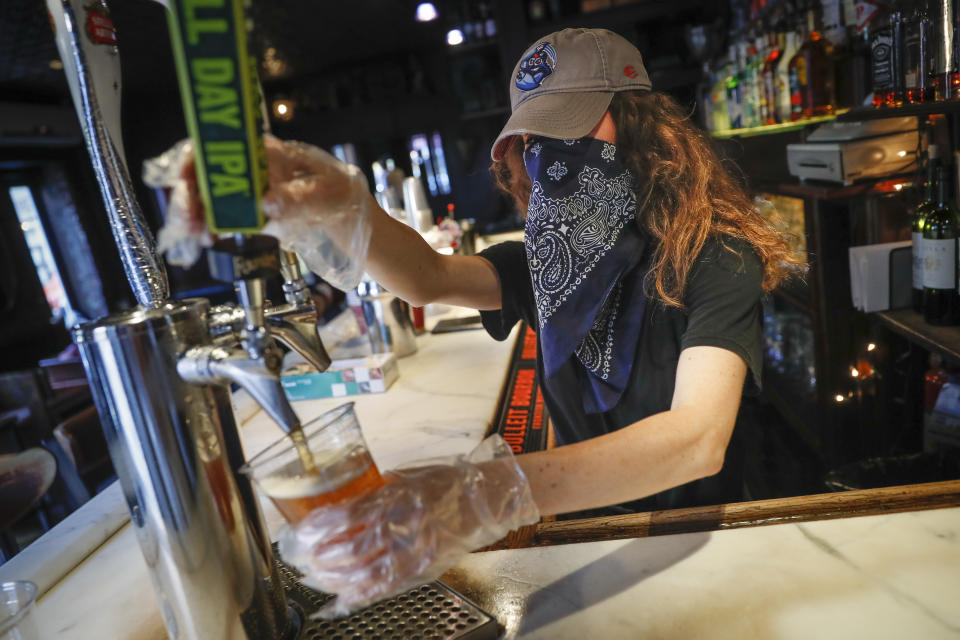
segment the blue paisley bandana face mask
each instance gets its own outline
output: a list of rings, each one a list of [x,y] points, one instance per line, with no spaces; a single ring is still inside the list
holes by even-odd
[[[647,243],[636,222],[636,176],[630,171],[613,144],[591,138],[564,140],[534,137],[524,150],[524,161],[532,184],[525,227],[525,246],[538,314],[545,383],[549,389],[554,373],[573,357],[579,374],[586,413],[603,412],[615,407],[627,386],[642,327],[644,311],[643,274],[637,272]]]

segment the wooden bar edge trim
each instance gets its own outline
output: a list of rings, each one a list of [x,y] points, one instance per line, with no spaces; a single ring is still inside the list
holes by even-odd
[[[938,482],[756,501],[575,520],[539,523],[526,541],[527,546],[543,546],[715,530],[720,530],[769,525],[960,506],[960,480]]]

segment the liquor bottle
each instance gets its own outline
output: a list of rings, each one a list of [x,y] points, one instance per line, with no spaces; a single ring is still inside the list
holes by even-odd
[[[925,223],[928,213],[936,207],[936,169],[939,163],[938,150],[936,144],[929,144],[927,148],[927,161],[926,165],[927,175],[924,188],[924,196],[922,201],[915,209],[911,224],[912,232],[912,263],[913,309],[919,313],[923,313],[924,304],[923,299],[923,271],[924,267],[923,254],[923,234]]]
[[[801,118],[826,115],[834,112],[832,70],[829,61],[825,42],[816,26],[816,14],[813,8],[808,8],[804,41],[791,61],[791,120],[797,120]]]
[[[891,28],[887,26],[873,31],[871,38],[871,54],[873,97],[873,105],[877,107],[884,106],[886,102],[886,97],[893,89],[893,77],[894,73],[893,62],[893,41]]]
[[[958,231],[958,223],[955,208],[952,201],[952,178],[949,166],[937,166],[936,176],[937,186],[937,203],[927,214],[924,225],[922,246],[924,263],[923,279],[924,289],[924,317],[927,323],[934,325],[953,324],[957,318],[958,305],[956,252]]]
[[[925,0],[918,0],[904,25],[903,40],[903,66],[905,97],[908,103],[918,103],[933,100],[934,96],[929,77],[932,64],[931,51],[932,40],[931,33],[932,24]]]
[[[715,130],[713,114],[713,84],[716,73],[712,70],[709,62],[705,61],[702,63],[701,78],[696,87],[698,117],[702,128],[711,132]]]
[[[763,72],[766,58],[769,51],[768,38],[761,36],[756,39],[752,48],[754,55],[753,60],[754,88],[754,97],[756,106],[755,113],[755,125],[768,125],[769,107],[767,97]]]
[[[742,123],[742,127],[750,127],[754,126],[754,108],[755,104],[753,100],[754,90],[751,71],[751,62],[749,54],[750,45],[745,41],[741,41],[737,47],[738,77],[740,89],[741,100],[740,100]]]
[[[799,47],[799,41],[798,34],[792,29],[786,33],[786,43],[779,63],[777,67],[777,105],[778,121],[788,123],[791,119],[791,101],[790,68],[789,64]]]
[[[935,16],[933,27],[934,40],[932,50],[933,60],[933,73],[932,82],[937,101],[958,98],[958,85],[960,85],[960,75],[957,71],[957,61],[954,0],[934,0]]]
[[[905,99],[904,78],[904,26],[905,18],[901,6],[903,2],[895,2],[891,10],[890,17],[890,29],[891,47],[890,64],[892,71],[892,82],[884,98],[884,104],[889,107],[897,107],[902,105]]]
[[[739,82],[739,59],[737,47],[732,44],[729,49],[730,71],[726,81],[728,115],[731,129],[738,129],[743,127],[742,101],[742,89]]]
[[[765,109],[764,114],[764,124],[778,124],[777,69],[781,58],[785,41],[785,33],[770,33],[768,52],[765,58],[762,73]]]
[[[730,64],[729,60],[721,60],[714,78],[714,83],[711,89],[711,103],[713,126],[713,131],[724,131],[732,128],[730,122],[727,101],[727,82],[730,72]]]

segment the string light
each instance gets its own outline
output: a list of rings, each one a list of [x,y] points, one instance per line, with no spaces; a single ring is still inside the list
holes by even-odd
[[[846,397],[840,394],[836,394],[834,398],[837,403],[841,403],[845,401]]]
[[[871,342],[867,344],[866,349],[869,352],[873,352],[876,348],[876,344]]]
[[[854,367],[851,367],[850,373],[851,377],[857,378],[860,374],[858,369]]]

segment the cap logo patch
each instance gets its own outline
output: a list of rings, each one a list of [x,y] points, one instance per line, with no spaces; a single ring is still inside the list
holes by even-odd
[[[635,69],[633,65],[628,65],[623,69],[624,75],[632,79],[636,78],[639,75],[637,70]]]
[[[545,78],[553,73],[557,62],[557,55],[555,50],[548,42],[540,42],[521,62],[515,81],[516,86],[523,91],[528,91],[538,88]]]

